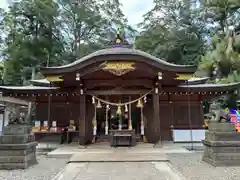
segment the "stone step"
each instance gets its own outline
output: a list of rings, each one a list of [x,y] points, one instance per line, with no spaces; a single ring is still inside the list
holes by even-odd
[[[36,142],[29,142],[31,143],[21,144],[0,144],[0,151],[3,150],[22,150],[29,149],[33,147],[36,147],[38,143]]]
[[[7,125],[9,126],[5,126],[3,130],[3,134],[6,135],[17,135],[26,134],[30,134],[31,132],[31,126],[25,125]]]
[[[219,160],[215,160],[211,159],[208,157],[203,157],[203,161],[204,161],[212,165],[217,167],[222,166],[240,166],[240,161],[238,160],[231,160],[233,159],[229,160],[223,160],[225,161]]]
[[[32,142],[35,140],[34,135],[30,134],[25,134],[27,135],[6,135],[0,136],[0,144],[23,144],[27,143]]]
[[[216,147],[240,147],[240,141],[210,141],[204,140],[202,141],[205,146]]]
[[[219,161],[232,160],[236,160],[240,161],[240,153],[212,153],[207,156],[211,159],[214,159],[215,161]]]
[[[240,147],[206,147],[203,149],[211,153],[240,153]]]
[[[0,150],[0,157],[3,156],[24,156],[29,154],[35,152],[36,148],[34,147],[30,147],[32,148],[29,148],[25,150]]]
[[[19,169],[25,169],[29,167],[28,163],[1,163],[0,165],[0,169],[8,170]]]
[[[205,140],[208,141],[240,141],[240,133],[238,132],[214,132],[206,131],[205,134]]]
[[[30,153],[32,154],[29,154],[25,156],[0,156],[0,164],[9,163],[26,163],[32,160],[33,160],[34,156],[35,158],[35,153]]]
[[[236,132],[236,128],[235,128],[234,124],[230,123],[222,123],[214,122],[210,122],[208,126],[209,130],[207,131],[216,132]]]

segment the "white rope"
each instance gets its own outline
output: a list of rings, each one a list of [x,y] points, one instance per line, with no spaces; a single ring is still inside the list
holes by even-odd
[[[89,93],[90,95],[99,101],[103,103],[115,106],[123,106],[132,104],[140,100],[149,94],[153,91],[153,89],[151,90],[145,94],[138,98],[132,101],[127,102],[123,103],[115,103],[107,101],[97,97],[92,94]]]

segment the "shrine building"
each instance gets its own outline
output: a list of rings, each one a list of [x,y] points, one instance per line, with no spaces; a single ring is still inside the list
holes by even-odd
[[[156,143],[160,141],[173,141],[172,132],[173,129],[203,129],[204,122],[203,101],[229,93],[233,93],[240,85],[239,83],[227,84],[206,84],[208,77],[198,78],[194,78],[197,67],[189,65],[181,65],[173,64],[153,56],[145,52],[134,49],[127,44],[122,43],[119,39],[115,45],[95,52],[79,59],[72,63],[56,67],[42,67],[40,70],[45,79],[41,80],[32,80],[32,86],[1,86],[0,88],[4,96],[8,96],[15,97],[36,103],[36,110],[35,119],[42,122],[47,120],[50,127],[54,120],[58,127],[64,127],[70,120],[74,120],[78,130],[78,138],[80,146],[96,142],[96,136],[108,137],[112,128],[119,131],[128,130],[133,131],[135,135],[144,141],[151,143]]]

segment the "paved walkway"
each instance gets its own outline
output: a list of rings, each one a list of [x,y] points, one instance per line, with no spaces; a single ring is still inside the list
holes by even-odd
[[[168,165],[169,164],[164,162],[150,163],[145,162],[141,163],[129,162],[119,162],[117,163],[71,163],[66,166],[65,170],[58,174],[53,180],[123,180],[121,179],[130,180],[184,180],[171,169]]]
[[[108,145],[101,144],[87,147],[88,148],[80,148],[77,146],[63,146],[48,154],[50,156],[58,157],[68,155],[70,156],[69,163],[64,170],[57,175],[53,180],[118,180],[122,179],[131,180],[186,180],[176,173],[171,166],[168,161],[167,154],[176,153],[182,153],[186,154],[191,152],[182,147],[183,144],[179,145],[170,143],[171,144],[166,144],[161,148],[155,148],[150,144],[139,144],[135,147],[131,148],[126,147],[124,148],[112,148]]]

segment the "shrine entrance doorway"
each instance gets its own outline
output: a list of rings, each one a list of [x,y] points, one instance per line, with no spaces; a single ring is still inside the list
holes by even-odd
[[[97,125],[96,126],[95,128],[93,125],[93,132],[96,138],[96,141],[107,141],[109,134],[111,130],[134,130],[135,134],[139,141],[143,138],[144,134],[143,111],[144,106],[142,100],[137,100],[137,101],[133,103],[129,103],[129,101],[124,101],[122,100],[126,96],[122,95],[118,95],[117,98],[120,105],[119,106],[117,102],[115,106],[111,103],[115,101],[107,101],[107,102],[100,97],[95,99],[94,101],[94,105],[96,114],[96,123],[92,123]],[[129,97],[128,95],[129,99],[133,99],[135,97],[133,96]],[[121,99],[120,103],[119,99]],[[111,99],[111,97],[108,98]]]

